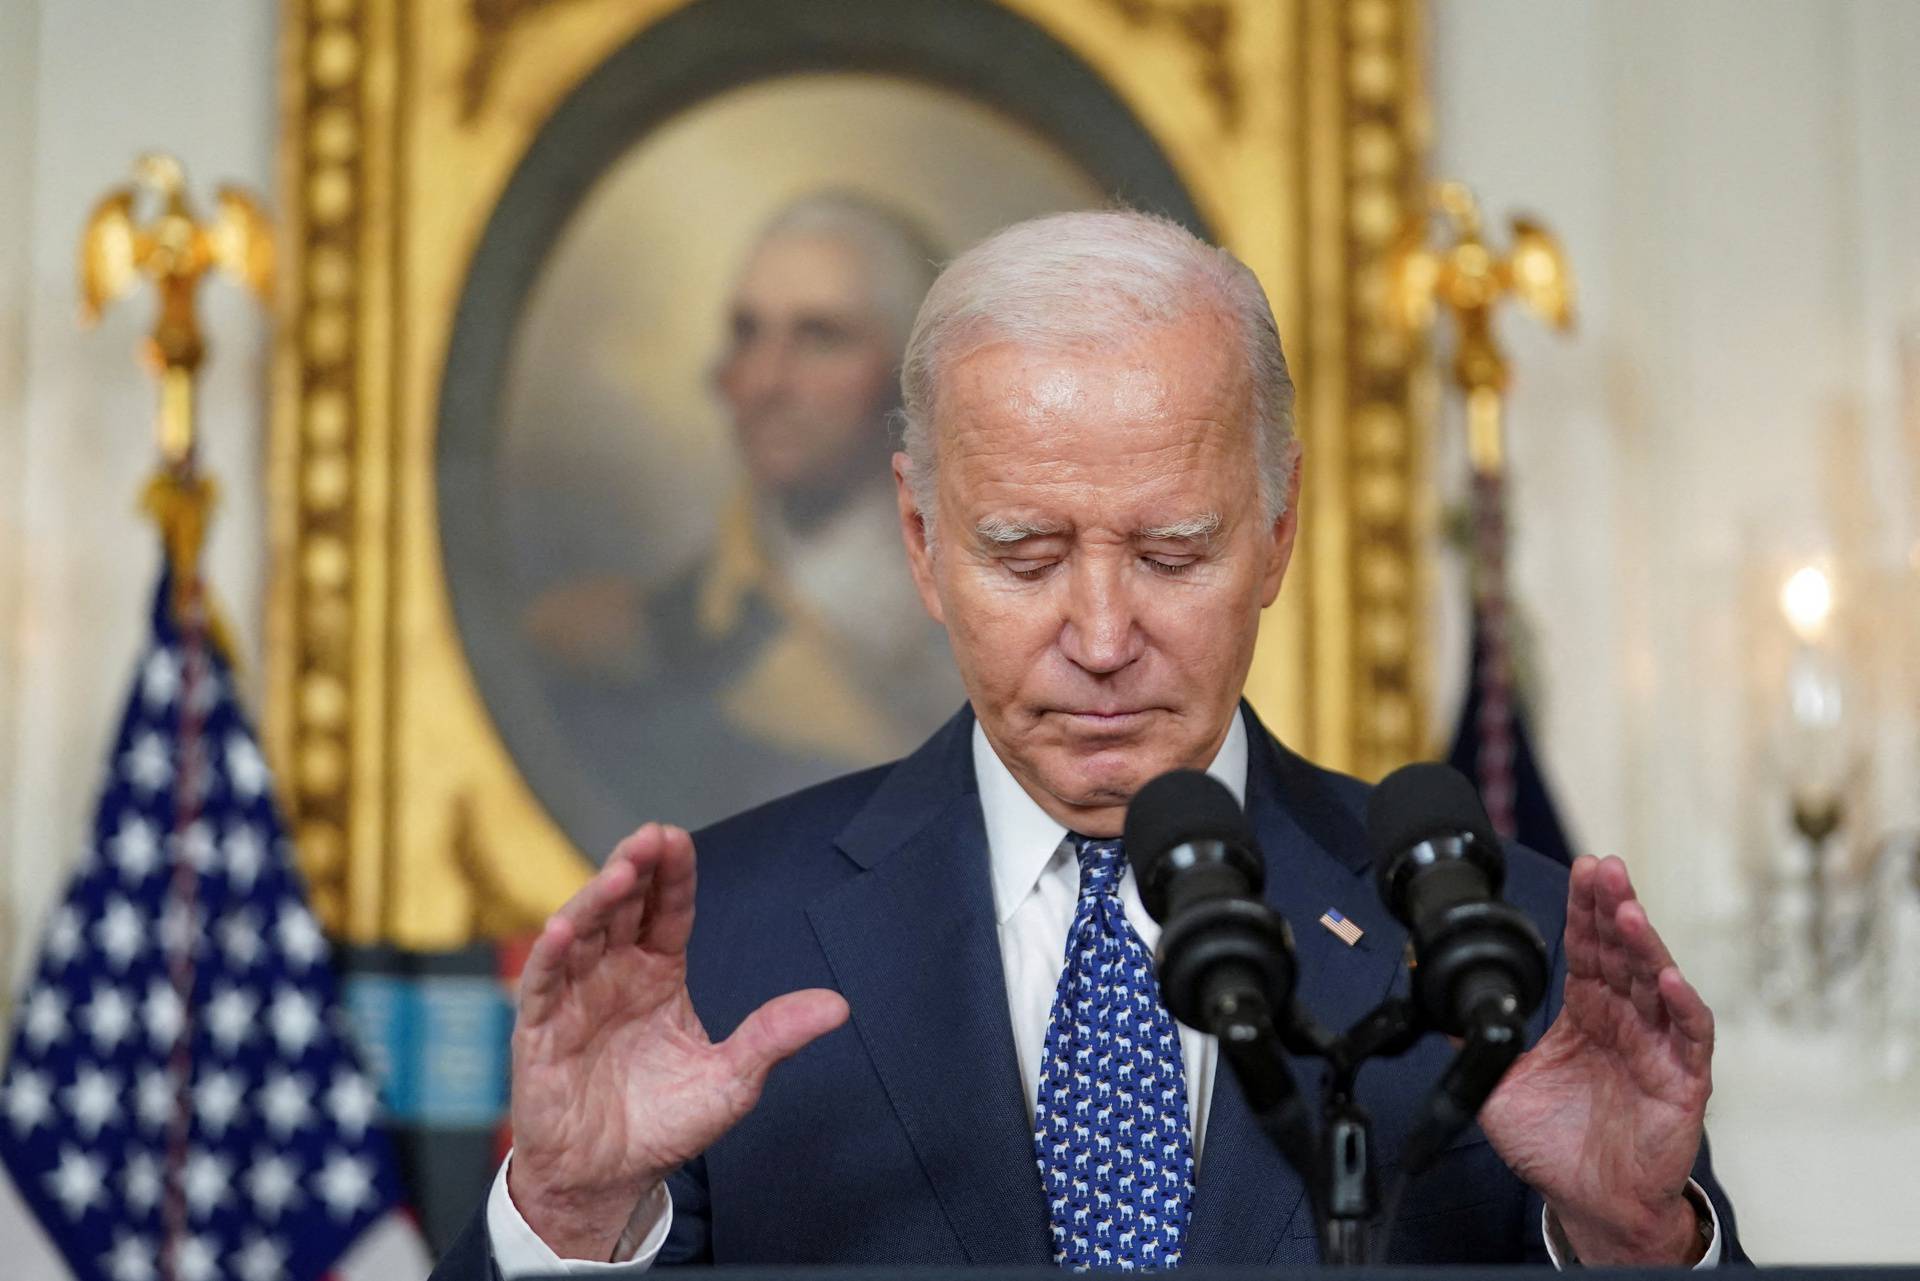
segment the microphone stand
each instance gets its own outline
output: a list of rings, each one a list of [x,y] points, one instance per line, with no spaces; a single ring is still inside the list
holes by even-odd
[[[1338,1037],[1329,1033],[1295,1001],[1283,1026],[1276,1027],[1265,1011],[1221,1000],[1210,1009],[1214,1031],[1262,1130],[1305,1180],[1319,1226],[1322,1262],[1336,1266],[1358,1266],[1374,1261],[1374,1234],[1382,1209],[1375,1169],[1370,1116],[1356,1099],[1357,1074],[1369,1059],[1401,1056],[1434,1028],[1410,999],[1391,996]],[[1524,1022],[1511,998],[1481,1006],[1460,1049],[1427,1097],[1423,1120],[1410,1137],[1389,1211],[1396,1208],[1404,1183],[1425,1169],[1472,1120],[1524,1045]],[[1317,1132],[1285,1055],[1320,1057],[1327,1065],[1322,1102],[1322,1123]]]

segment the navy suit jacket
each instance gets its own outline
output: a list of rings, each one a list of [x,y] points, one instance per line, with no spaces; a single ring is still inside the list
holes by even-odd
[[[776,1068],[755,1111],[672,1179],[673,1227],[660,1261],[729,1264],[1050,1265],[1049,1207],[1033,1152],[1026,1089],[1016,1060],[971,745],[972,713],[964,709],[911,757],[778,800],[695,834],[701,877],[689,964],[690,991],[706,1027],[718,1040],[766,999],[800,987],[833,987],[849,1000],[851,1021]],[[1267,897],[1295,926],[1301,1000],[1329,1028],[1344,1029],[1404,981],[1404,932],[1376,898],[1362,820],[1368,785],[1318,768],[1284,748],[1243,708],[1249,734],[1248,814],[1269,866]],[[1224,1062],[1214,1083],[1185,1252],[1186,1265],[1309,1265],[1318,1259],[1316,1227],[1301,1179],[1260,1131]],[[1408,1187],[1397,1217],[1388,1261],[1425,1263],[1544,1262],[1540,1199],[1512,1174],[1474,1126]],[[1371,1112],[1386,1187],[1422,1101],[1452,1053],[1436,1036],[1401,1058],[1370,1064],[1360,1075],[1360,1100]],[[1530,1031],[1536,1038],[1559,1007],[1567,870],[1530,850],[1512,849],[1504,895],[1536,920],[1555,960],[1551,996]],[[483,1206],[434,1273],[445,1281],[490,1277]],[[1695,1172],[1719,1210],[1727,1260],[1739,1260],[1731,1210],[1712,1176],[1704,1146]],[[1352,948],[1315,923],[1332,906],[1366,931]],[[1318,1097],[1317,1062],[1296,1062],[1301,1088]]]

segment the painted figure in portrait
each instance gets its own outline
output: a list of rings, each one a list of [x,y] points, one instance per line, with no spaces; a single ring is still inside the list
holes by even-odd
[[[547,667],[555,711],[586,755],[611,761],[635,756],[645,726],[673,740],[670,753],[645,753],[656,782],[692,815],[719,815],[734,802],[743,776],[773,795],[909,749],[962,699],[943,633],[922,609],[905,569],[888,466],[890,418],[897,405],[899,360],[912,319],[942,254],[905,215],[855,193],[824,191],[782,208],[758,235],[734,282],[712,388],[728,419],[742,477],[724,501],[716,533],[686,567],[649,591],[635,579],[602,574],[557,585],[531,602],[525,624]]]

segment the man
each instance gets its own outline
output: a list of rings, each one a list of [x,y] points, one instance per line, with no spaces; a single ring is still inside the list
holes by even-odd
[[[1011,227],[955,261],[927,295],[904,364],[905,451],[893,462],[899,518],[921,600],[946,626],[970,705],[908,759],[788,798],[702,832],[697,931],[693,840],[679,828],[642,827],[542,932],[526,969],[514,1049],[514,1154],[440,1275],[482,1277],[490,1253],[509,1277],[576,1260],[925,1264],[1306,1264],[1318,1253],[1302,1183],[1260,1132],[1209,1038],[1167,1022],[1142,959],[1157,934],[1116,854],[1126,803],[1142,784],[1172,767],[1204,767],[1241,795],[1270,865],[1269,899],[1297,924],[1301,998],[1323,1023],[1345,1028],[1395,981],[1404,935],[1374,898],[1359,817],[1368,789],[1305,763],[1274,741],[1240,701],[1262,609],[1277,596],[1293,545],[1299,484],[1286,369],[1266,301],[1247,269],[1174,225],[1137,214],[1069,214]],[[1546,1259],[1603,1264],[1711,1262],[1739,1255],[1702,1145],[1713,1019],[1648,924],[1617,859],[1565,870],[1515,848],[1506,891],[1556,945],[1554,993],[1523,1056],[1468,1133],[1407,1187],[1390,1257],[1408,1263]],[[1382,1162],[1394,1163],[1449,1050],[1432,1043],[1362,1074]],[[1306,924],[1331,906],[1366,931],[1355,947]]]
[[[717,537],[693,564],[644,597],[631,580],[597,578],[562,586],[534,603],[528,622],[537,644],[556,661],[547,686],[568,736],[631,809],[634,788],[680,822],[708,822],[756,802],[908,751],[946,718],[962,695],[942,631],[922,611],[899,553],[893,497],[884,462],[902,349],[934,271],[932,247],[906,218],[861,196],[824,191],[787,204],[761,229],[732,286],[726,345],[713,369],[713,386],[732,424],[745,482],[723,512]]]

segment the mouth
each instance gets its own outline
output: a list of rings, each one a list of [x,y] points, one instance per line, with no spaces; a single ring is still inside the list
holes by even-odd
[[[1077,728],[1098,733],[1114,733],[1125,732],[1143,724],[1151,714],[1152,708],[1091,708],[1087,709],[1057,709],[1055,714]]]

